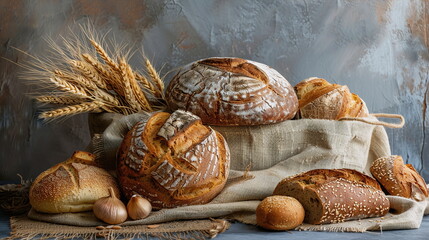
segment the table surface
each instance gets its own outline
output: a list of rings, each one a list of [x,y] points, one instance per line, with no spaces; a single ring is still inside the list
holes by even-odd
[[[341,239],[342,240],[346,239],[367,240],[401,240],[406,238],[416,240],[429,240],[429,215],[424,217],[421,227],[419,229],[376,232],[356,233],[344,233],[322,232],[298,231],[278,232],[266,231],[255,226],[238,223],[234,223],[227,231],[219,235],[216,239],[223,240],[227,240],[244,239],[248,240],[257,239],[269,239],[278,240],[282,239],[295,240],[306,240],[310,239],[325,240]],[[0,213],[0,239],[9,236],[10,228],[9,221],[9,217],[2,213]]]

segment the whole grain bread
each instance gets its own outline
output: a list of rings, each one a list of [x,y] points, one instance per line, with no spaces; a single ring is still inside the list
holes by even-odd
[[[344,169],[338,170],[318,169],[307,172],[282,180],[274,190],[273,195],[280,195],[289,196],[297,199],[303,206],[305,210],[305,215],[304,222],[312,224],[321,224],[341,222],[354,219],[383,216],[389,211],[389,201],[376,181],[370,177],[353,170]]]

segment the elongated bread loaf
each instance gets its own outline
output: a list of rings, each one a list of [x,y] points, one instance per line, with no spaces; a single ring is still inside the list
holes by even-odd
[[[149,200],[154,208],[169,208],[186,205],[206,203],[212,199],[224,188],[229,171],[229,149],[222,135],[202,124],[200,118],[188,112],[177,110],[171,114],[164,112],[155,113],[150,118],[139,121],[125,137],[118,154],[118,178],[124,195],[128,198],[137,193]]]
[[[280,122],[294,117],[298,109],[298,101],[295,93],[289,82],[275,70],[264,64],[239,58],[209,58],[194,62],[183,67],[179,71],[170,82],[166,91],[166,99],[171,109],[183,109],[191,112],[200,117],[204,124],[228,126],[233,125],[259,125]]]
[[[289,196],[297,199],[303,206],[305,210],[305,215],[304,222],[312,224],[321,224],[341,222],[354,219],[383,216],[389,211],[389,201],[382,191],[372,186],[376,181],[368,176],[362,177],[363,174],[355,174],[355,170],[340,170],[346,173],[343,175],[336,170],[323,169],[323,170],[315,170],[282,180],[275,189],[273,195],[280,195]]]
[[[117,186],[116,179],[103,169],[95,166],[95,159],[93,155],[86,152],[76,151],[71,158],[50,168],[39,175],[32,184],[29,195],[31,205],[37,211],[47,213],[56,213],[79,212],[92,210],[93,204],[100,198],[110,196],[108,188],[112,187],[118,198],[119,196],[119,190]]]
[[[388,156],[376,159],[370,169],[372,174],[381,184],[388,193],[392,195],[400,196],[413,199],[419,201],[421,201],[428,197],[428,189],[426,184],[424,180],[414,168],[411,164],[404,164],[402,157],[397,155]]]

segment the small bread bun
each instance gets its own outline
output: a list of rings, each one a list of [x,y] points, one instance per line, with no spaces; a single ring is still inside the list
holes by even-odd
[[[372,174],[381,184],[389,194],[413,199],[417,201],[421,201],[428,197],[428,189],[426,184],[424,180],[414,168],[411,164],[404,164],[402,157],[395,155],[384,157],[376,159],[370,169]]]
[[[256,212],[257,225],[270,230],[288,230],[293,229],[298,226],[303,222],[305,214],[304,209],[300,202],[294,198],[286,196],[271,196],[264,199],[257,207]]]

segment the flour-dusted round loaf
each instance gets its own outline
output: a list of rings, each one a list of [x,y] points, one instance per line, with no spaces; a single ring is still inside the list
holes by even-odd
[[[294,88],[297,94],[299,101],[299,105],[298,118],[306,118],[323,119],[338,120],[345,117],[368,117],[369,113],[366,104],[358,95],[351,93],[348,87],[344,85],[332,84],[321,78],[312,77],[304,80],[297,84]]]
[[[275,70],[264,64],[239,58],[208,58],[191,63],[181,68],[168,85],[166,92],[166,99],[171,109],[183,109],[191,112],[200,117],[204,124],[228,126],[233,125],[259,125],[279,122],[293,118],[298,110],[298,101],[295,93],[289,82]]]
[[[288,230],[293,229],[298,226],[303,222],[305,214],[304,209],[300,202],[294,198],[286,196],[271,196],[264,199],[258,206],[256,210],[256,215],[257,225],[258,225],[266,229],[275,230]]]
[[[93,205],[99,198],[110,196],[109,191],[111,187],[118,198],[119,196],[119,190],[115,178],[111,176],[108,172],[101,168],[95,166],[95,156],[86,152],[76,151],[71,158],[50,168],[39,175],[32,184],[29,194],[30,203],[36,211],[47,213],[56,213],[77,212],[88,211],[92,210]]]
[[[202,124],[200,118],[189,112],[178,110],[171,114],[164,112],[155,113],[137,123],[128,133],[125,137],[118,153],[118,177],[122,191],[128,199],[136,193],[149,200],[154,208],[170,208],[187,205],[207,203],[212,199],[224,188],[229,172],[229,149],[226,142],[221,134]]]
[[[297,199],[303,206],[305,210],[305,215],[304,222],[312,224],[322,224],[342,222],[348,220],[383,216],[388,213],[390,205],[389,201],[374,179],[356,171],[347,169],[334,170],[326,169],[319,169],[310,171],[282,180],[275,188],[273,195],[280,195],[289,196]]]
[[[371,173],[381,184],[388,193],[392,195],[400,196],[413,199],[419,201],[421,201],[428,197],[428,189],[426,184],[424,180],[418,172],[414,168],[411,164],[404,164],[402,157],[396,155],[392,155],[376,159],[370,169]]]

